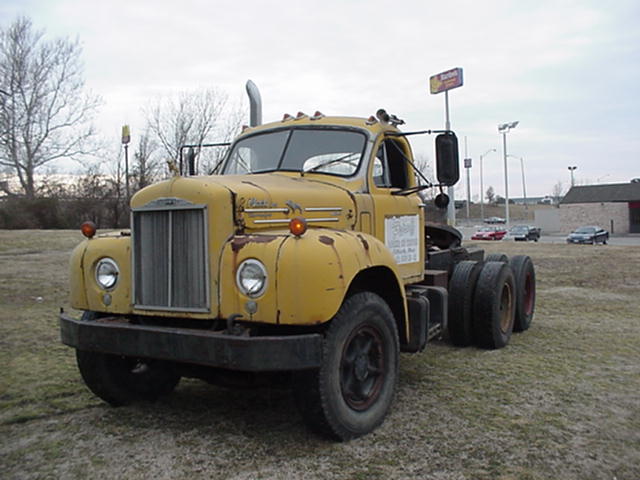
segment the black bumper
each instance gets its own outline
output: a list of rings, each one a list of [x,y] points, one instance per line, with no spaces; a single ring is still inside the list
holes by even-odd
[[[61,339],[64,344],[82,350],[145,358],[160,359],[250,372],[267,371],[302,370],[320,367],[322,356],[322,335],[316,334],[281,336],[245,337],[206,330],[152,326],[132,324],[115,317],[102,318],[90,321],[77,320],[61,312],[60,317]]]

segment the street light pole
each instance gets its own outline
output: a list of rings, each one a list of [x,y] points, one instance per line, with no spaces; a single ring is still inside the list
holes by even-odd
[[[483,181],[483,157],[487,155],[492,152],[496,152],[496,148],[491,148],[479,157],[480,159],[480,195],[481,217],[484,223],[484,205],[483,198],[484,194]]]
[[[498,132],[503,135],[503,153],[504,165],[505,187],[505,220],[507,227],[510,223],[509,214],[509,205],[508,182],[508,175],[507,156],[506,139],[506,135],[508,131],[514,128],[518,125],[519,121],[516,121],[499,125],[498,126]]]
[[[577,168],[577,166],[568,166],[568,170],[570,171],[571,177],[571,187],[575,186],[574,185],[574,172]]]
[[[510,157],[521,160],[520,161],[521,166],[522,184],[524,201],[525,209],[528,210],[526,191],[525,175],[524,170],[524,166],[523,157],[519,157],[514,155],[507,155]]]

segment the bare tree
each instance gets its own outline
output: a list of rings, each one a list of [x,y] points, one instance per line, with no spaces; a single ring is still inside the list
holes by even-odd
[[[100,102],[98,97],[84,93],[84,82],[82,74],[81,49],[79,42],[63,38],[46,41],[43,32],[34,30],[30,19],[22,17],[18,19],[5,30],[0,31],[0,149],[0,166],[9,167],[17,177],[26,196],[30,198],[35,196],[34,174],[37,169],[52,161],[63,158],[76,158],[91,151],[89,143],[95,133],[90,123]]]
[[[214,130],[227,102],[227,95],[215,89],[205,89],[194,92],[182,92],[175,97],[159,98],[155,103],[146,113],[149,129],[157,138],[166,155],[172,160],[178,162],[180,147],[187,144],[201,145],[205,143],[210,133]]]
[[[433,165],[429,157],[423,154],[417,154],[414,158],[414,164],[419,171],[432,183],[436,183],[434,173]],[[432,200],[436,194],[436,190],[433,188],[421,190],[421,197],[425,200]],[[420,177],[420,176],[416,174],[416,178],[417,182],[421,185],[425,183]]]
[[[152,183],[157,179],[160,173],[160,162],[154,154],[158,147],[148,126],[143,134],[138,139],[138,145],[134,154],[133,176],[135,180],[134,190],[139,190]]]
[[[488,202],[489,203],[493,203],[495,199],[495,192],[492,186],[488,186],[490,187],[486,190],[485,196]]]
[[[565,191],[564,185],[562,181],[558,181],[554,186],[552,190],[552,194],[551,196],[555,205],[559,205],[560,201],[564,195],[564,189]]]

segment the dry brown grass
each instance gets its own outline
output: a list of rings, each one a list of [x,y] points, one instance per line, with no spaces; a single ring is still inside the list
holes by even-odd
[[[66,304],[67,255],[80,237],[76,232],[0,232],[0,366],[0,478],[282,478],[585,479],[640,479],[640,318],[638,314],[640,247],[629,247],[494,243],[484,245],[488,250],[530,254],[536,263],[538,279],[538,306],[532,329],[514,336],[509,347],[498,351],[455,348],[443,342],[431,344],[423,354],[402,356],[399,390],[391,413],[380,429],[361,439],[336,445],[306,431],[286,390],[228,390],[189,380],[183,381],[173,395],[158,403],[113,409],[91,395],[83,385],[75,365],[73,352],[59,343],[56,311]]]

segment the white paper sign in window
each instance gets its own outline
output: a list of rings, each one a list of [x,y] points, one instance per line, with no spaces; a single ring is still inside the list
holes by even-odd
[[[385,244],[393,254],[398,264],[414,263],[419,261],[419,231],[419,215],[404,215],[404,216],[385,217]]]

